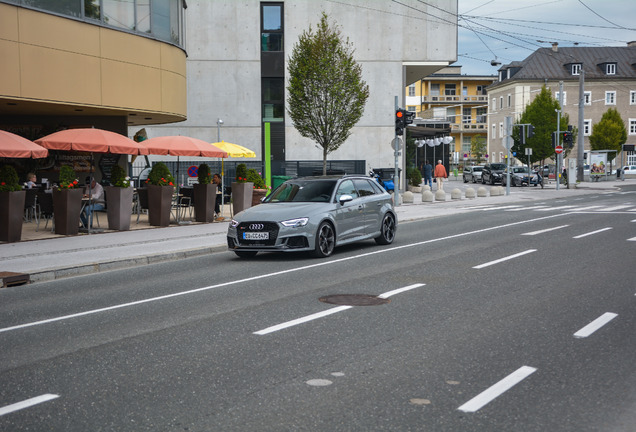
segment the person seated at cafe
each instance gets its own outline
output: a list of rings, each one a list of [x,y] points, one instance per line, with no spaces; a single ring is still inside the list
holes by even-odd
[[[90,177],[86,177],[86,184],[83,197],[87,199],[90,198],[91,202],[86,205],[81,215],[82,225],[87,228],[90,220],[92,225],[92,213],[95,211],[99,211],[105,209],[104,190],[101,184],[97,183],[95,179]]]
[[[27,178],[26,187],[28,189],[33,189],[31,188],[37,187],[37,179],[35,174],[31,172],[27,174]]]
[[[217,216],[215,220],[221,221],[225,219],[221,215],[220,211],[220,207],[222,200],[222,185],[221,176],[217,173],[215,173],[212,178],[212,182],[216,187],[216,193],[215,206],[214,211]]]

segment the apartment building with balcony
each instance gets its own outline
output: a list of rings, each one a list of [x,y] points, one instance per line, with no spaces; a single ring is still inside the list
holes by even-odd
[[[406,106],[407,110],[416,112],[416,117],[429,121],[446,122],[450,124],[453,140],[449,152],[459,152],[459,164],[470,163],[476,159],[471,153],[471,140],[476,135],[480,135],[487,139],[488,131],[488,96],[485,88],[497,80],[497,76],[469,75],[461,75],[461,66],[448,66],[406,87]]]

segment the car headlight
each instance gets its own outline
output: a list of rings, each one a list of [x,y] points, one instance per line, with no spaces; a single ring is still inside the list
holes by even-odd
[[[302,227],[308,224],[309,218],[303,217],[305,218],[299,218],[283,221],[280,223],[286,227],[293,227],[291,228]]]

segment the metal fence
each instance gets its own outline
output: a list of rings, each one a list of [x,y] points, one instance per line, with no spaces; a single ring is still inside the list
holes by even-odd
[[[192,178],[196,181],[196,177],[190,177],[189,172],[190,167],[197,166],[203,163],[208,164],[212,173],[222,174],[227,179],[234,179],[236,174],[236,166],[241,163],[245,164],[248,169],[256,169],[260,174],[264,171],[263,162],[246,160],[240,161],[223,161],[219,160],[197,161],[181,160],[177,161],[163,161],[180,185],[188,185]],[[276,175],[295,177],[322,175],[323,169],[322,161],[289,161],[272,163],[272,172]],[[338,160],[336,161],[327,161],[327,174],[366,174],[366,160]],[[138,157],[132,165],[132,178],[137,188],[147,177],[155,161],[149,162],[143,157]]]

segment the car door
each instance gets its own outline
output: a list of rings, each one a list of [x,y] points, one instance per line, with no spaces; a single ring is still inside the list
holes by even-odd
[[[364,203],[359,199],[356,187],[351,179],[344,179],[338,186],[336,193],[336,205],[335,218],[337,226],[336,231],[338,241],[348,240],[364,233]],[[340,197],[344,195],[350,195],[353,200],[340,204]]]
[[[376,190],[370,182],[366,179],[354,179],[354,184],[357,190],[361,202],[363,206],[364,226],[364,234],[376,233],[380,225],[382,207],[384,200],[383,195],[378,194]]]

